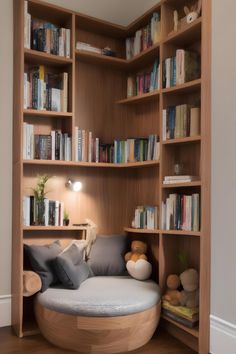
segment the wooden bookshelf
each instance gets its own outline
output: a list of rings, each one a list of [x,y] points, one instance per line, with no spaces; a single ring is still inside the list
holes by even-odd
[[[43,243],[58,238],[66,244],[73,238],[80,238],[86,228],[73,226],[63,227],[23,226],[22,221],[22,206],[23,196],[28,195],[35,185],[37,174],[49,174],[52,178],[48,188],[50,199],[63,200],[70,214],[70,223],[83,223],[86,218],[92,219],[97,225],[101,234],[127,233],[131,239],[145,239],[148,245],[155,278],[164,293],[168,274],[181,272],[177,253],[186,252],[189,257],[189,264],[200,271],[200,316],[199,329],[190,329],[164,317],[162,322],[167,331],[201,354],[209,353],[210,234],[210,197],[211,93],[211,0],[202,0],[202,16],[193,23],[174,33],[173,28],[173,12],[176,8],[182,15],[183,5],[189,4],[178,0],[162,0],[138,19],[126,27],[116,25],[37,0],[29,0],[29,10],[32,16],[71,30],[71,56],[67,58],[24,48],[24,0],[14,0],[14,60],[13,179],[12,304],[12,321],[15,332],[19,337],[36,334],[38,330],[33,314],[33,299],[23,298],[21,281],[23,273],[23,243]],[[117,138],[144,137],[153,134],[160,135],[160,161],[149,161],[123,164],[75,162],[75,130],[77,126],[90,131],[104,142],[110,142]],[[190,231],[134,229],[130,227],[134,214],[135,207],[139,205],[158,205],[160,210],[159,227],[161,229],[161,204],[171,192],[178,193],[183,191],[187,193],[200,193],[201,207],[201,230],[197,232]],[[152,66],[156,58],[159,58],[162,72],[164,60],[180,49],[195,49],[201,56],[201,77],[185,84],[159,90],[133,97],[127,98],[127,78],[129,74],[144,72]],[[24,67],[42,65],[56,73],[67,71],[69,80],[68,103],[68,112],[39,111],[30,109],[24,109]],[[72,161],[30,160],[23,160],[23,122],[33,124],[36,128],[37,134],[47,134],[51,130],[59,129],[72,135]],[[187,103],[191,105],[198,100],[201,104],[201,130],[198,136],[188,137],[163,141],[162,134],[162,112],[167,106]],[[150,21],[154,11],[161,11],[161,41],[127,61],[125,53],[125,40]],[[188,169],[186,174],[198,176],[201,180],[187,183],[163,185],[164,176],[171,175],[175,162],[183,162]],[[75,49],[78,40],[103,48],[109,46],[116,51],[117,57],[109,57]],[[69,179],[79,179],[83,184],[83,190],[77,196],[65,188],[65,182]]]

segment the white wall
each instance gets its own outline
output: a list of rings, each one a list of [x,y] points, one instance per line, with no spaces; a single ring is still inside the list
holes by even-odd
[[[212,152],[213,156],[212,161],[212,256],[211,311],[212,315],[211,342],[211,351],[215,354],[232,354],[236,353],[236,307],[235,303],[236,281],[235,273],[236,269],[236,160],[236,112],[235,108],[236,100],[236,92],[235,88],[236,78],[236,72],[235,67],[236,59],[236,48],[235,44],[236,32],[235,20],[236,4],[235,0],[213,0],[213,31],[212,56],[213,60],[212,71]]]
[[[13,61],[13,39],[12,20],[13,16],[12,1],[6,0],[1,0],[0,5],[0,46],[1,50],[0,55],[0,167],[0,251],[0,326],[9,323],[10,315],[10,297],[8,296],[11,292],[11,208],[11,199],[12,195],[11,191],[12,155],[12,87],[13,73],[12,69]]]

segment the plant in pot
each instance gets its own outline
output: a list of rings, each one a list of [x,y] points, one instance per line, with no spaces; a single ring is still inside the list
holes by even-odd
[[[64,213],[63,224],[65,226],[69,226],[70,221],[69,218],[69,214],[65,209]]]
[[[47,183],[50,178],[48,175],[38,175],[37,180],[37,184],[35,188],[33,188],[33,191],[35,199],[35,225],[40,226],[44,226],[45,224],[45,197],[47,193],[45,189]]]

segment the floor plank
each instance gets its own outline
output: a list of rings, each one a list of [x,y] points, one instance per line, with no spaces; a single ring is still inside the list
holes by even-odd
[[[17,338],[12,332],[10,327],[5,328],[0,328],[0,353],[3,354],[64,354],[75,353],[69,351],[61,350],[53,346],[49,343],[40,335],[33,336],[22,339]],[[152,340],[148,344],[141,348],[137,350],[132,352],[132,354],[197,354],[188,348],[168,334],[162,330],[159,330]]]

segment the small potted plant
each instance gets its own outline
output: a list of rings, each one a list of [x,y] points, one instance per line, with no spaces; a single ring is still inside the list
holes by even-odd
[[[33,191],[35,199],[35,224],[39,226],[44,226],[45,224],[45,204],[44,200],[47,193],[45,190],[46,184],[48,181],[50,177],[47,175],[38,175],[37,180],[37,184]]]
[[[66,209],[64,212],[63,225],[65,226],[69,226],[70,221],[69,216],[69,214]]]

